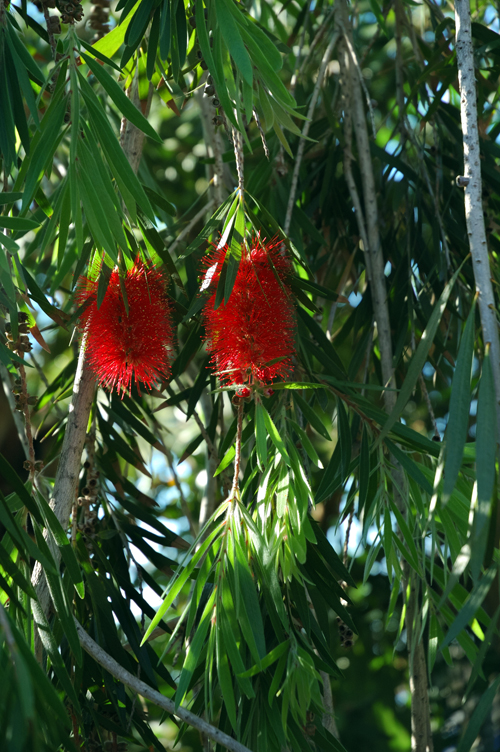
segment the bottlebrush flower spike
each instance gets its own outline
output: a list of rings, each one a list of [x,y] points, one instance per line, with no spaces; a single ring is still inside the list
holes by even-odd
[[[242,245],[242,256],[233,289],[228,301],[214,310],[217,285],[228,248],[215,248],[204,260],[206,271],[204,286],[214,291],[204,306],[203,314],[211,360],[222,382],[228,384],[239,384],[268,383],[277,378],[283,379],[289,374],[291,367],[291,357],[295,351],[295,323],[294,308],[288,279],[291,269],[289,259],[281,253],[282,242],[275,239],[267,243],[254,236],[248,249]]]
[[[94,281],[81,276],[77,290],[77,304],[89,303],[79,319],[79,327],[86,335],[86,352],[88,362],[100,385],[123,394],[131,391],[132,379],[138,385],[142,383],[149,389],[161,376],[168,377],[170,372],[168,354],[173,342],[173,328],[171,320],[171,309],[166,290],[166,280],[161,272],[137,259],[134,265],[122,280],[126,293],[129,310],[127,314],[120,285],[119,271],[116,267],[111,273],[108,287],[101,305],[97,307],[98,278]]]

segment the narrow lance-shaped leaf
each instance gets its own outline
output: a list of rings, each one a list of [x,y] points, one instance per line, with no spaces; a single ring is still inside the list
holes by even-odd
[[[473,305],[469,314],[460,346],[453,381],[449,409],[449,418],[446,433],[444,477],[442,500],[443,504],[447,502],[454,488],[462,460],[463,450],[466,440],[470,406],[470,387],[474,340],[475,305]]]
[[[471,535],[471,569],[473,577],[477,580],[483,561],[487,539],[488,522],[495,481],[495,462],[497,447],[496,422],[496,406],[495,387],[491,365],[489,347],[487,346],[483,363],[478,399],[476,431],[476,463],[477,485],[477,503]]]
[[[413,391],[419,376],[425,363],[440,321],[446,307],[451,292],[461,270],[462,265],[455,273],[444,289],[431,315],[427,326],[423,334],[420,342],[411,361],[403,384],[397,399],[396,404],[386,421],[376,443],[376,447],[384,439],[398,419]]]

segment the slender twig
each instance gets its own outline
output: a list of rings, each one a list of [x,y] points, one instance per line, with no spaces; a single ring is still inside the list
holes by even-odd
[[[380,239],[377,202],[377,195],[373,171],[369,141],[360,82],[355,70],[356,66],[353,59],[355,53],[353,45],[347,42],[351,33],[348,23],[347,11],[345,0],[341,0],[339,7],[341,11],[339,22],[343,31],[343,39],[347,46],[339,57],[343,76],[352,93],[348,101],[351,108],[351,114],[358,150],[358,162],[362,181],[367,241],[365,252],[370,259],[368,267],[375,315],[380,345],[382,373],[385,386],[395,387],[395,383],[392,364],[392,352],[391,329],[387,299],[387,294],[384,271],[385,266]],[[384,400],[387,412],[391,412],[396,400],[395,391],[384,391]],[[360,223],[360,234],[364,229]],[[359,223],[363,214],[357,217]]]
[[[337,30],[333,35],[324,53],[310,102],[307,115],[299,141],[292,177],[290,193],[283,228],[286,235],[288,235],[291,223],[293,208],[295,201],[300,168],[303,156],[306,141],[324,77],[327,66],[336,43],[339,37],[339,33]]]
[[[350,104],[358,150],[358,162],[362,181],[368,243],[367,250],[370,256],[371,276],[370,283],[381,358],[382,374],[385,385],[395,386],[393,363],[391,331],[384,271],[384,262],[380,239],[376,190],[360,78],[356,71],[360,72],[352,40],[352,33],[349,23],[347,6],[345,0],[339,0],[339,12],[338,21],[344,33],[345,47],[340,59],[342,74],[351,90]],[[412,752],[432,752],[432,737],[430,731],[430,710],[428,693],[425,649],[418,630],[414,628],[418,612],[418,594],[411,584],[409,569],[404,567],[402,583],[405,594],[409,590],[405,621],[408,636],[407,645],[409,655],[412,728]],[[390,413],[395,405],[396,392],[386,390],[383,395],[386,412]],[[395,500],[404,516],[407,512],[405,498],[398,492]],[[404,486],[404,477],[400,466],[396,465],[394,474],[400,488]]]
[[[307,7],[305,15],[297,54],[294,63],[294,70],[290,84],[290,93],[293,97],[295,93],[295,88],[298,80],[298,76],[300,59],[301,58],[305,40],[305,36],[307,29],[309,19],[312,0],[308,0]]]
[[[238,405],[237,412],[237,427],[235,447],[234,474],[232,488],[230,493],[230,497],[233,498],[239,495],[239,477],[241,458],[241,449],[242,429],[243,419],[244,403],[242,399],[241,400]]]
[[[165,452],[170,470],[176,487],[179,493],[180,502],[183,513],[187,519],[189,524],[191,534],[196,537],[197,533],[192,519],[190,510],[175,468],[173,456],[169,448],[164,445]]]
[[[175,715],[181,720],[232,752],[252,752],[247,747],[181,706],[176,706],[175,702],[164,696],[126,670],[97,644],[87,633],[75,617],[75,623],[80,642],[85,651],[100,665],[113,676],[133,691],[152,702],[170,714]]]
[[[260,134],[263,147],[265,155],[268,160],[270,159],[270,154],[265,135],[257,110],[254,107],[253,112],[254,119]]]
[[[41,4],[44,17],[46,24],[48,37],[53,59],[56,60],[57,50],[57,43],[55,39],[53,28],[52,24],[48,5],[42,0]]]
[[[335,2],[330,11],[322,23],[309,47],[308,55],[304,59],[298,72],[297,79],[301,78],[306,67],[316,47],[322,39],[335,13]]]
[[[353,44],[349,34],[345,33],[344,37],[351,56],[352,62],[358,74],[359,82],[364,92],[370,117],[373,138],[376,138],[376,129],[373,109],[370,96],[365,82],[356,52],[355,52]]]
[[[212,197],[217,207],[219,207],[228,194],[228,188],[232,187],[233,182],[228,165],[223,162],[223,143],[220,131],[214,124],[214,108],[211,99],[205,95],[200,91],[197,96],[200,106],[201,116],[207,148],[212,152],[214,160],[213,167],[207,163],[206,170],[207,177],[212,185]]]
[[[396,77],[396,99],[398,107],[398,111],[399,123],[403,133],[406,129],[404,90],[404,75],[403,62],[402,39],[402,10],[400,0],[394,0],[395,20],[396,61],[395,69]]]
[[[244,189],[244,166],[243,143],[242,134],[233,127],[232,131],[233,141],[233,145],[236,163],[236,167],[238,178],[238,188],[241,195],[243,195]]]
[[[33,352],[30,352],[30,358],[41,380],[44,384],[46,388],[49,388],[49,383],[42,368],[36,358]],[[56,401],[52,398],[51,402],[58,418],[63,419],[64,415],[62,411]]]
[[[181,231],[174,241],[169,247],[169,252],[172,253],[176,250],[177,247],[184,239],[198,222],[204,217],[207,212],[211,210],[215,203],[215,199],[210,199],[194,216],[188,223],[185,228]]]

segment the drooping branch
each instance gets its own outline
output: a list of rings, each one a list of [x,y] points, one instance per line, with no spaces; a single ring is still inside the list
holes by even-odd
[[[361,223],[363,213],[359,213],[360,227],[368,242],[365,252],[369,258],[367,268],[371,278],[370,282],[378,336],[380,347],[382,373],[385,386],[395,387],[392,363],[392,349],[391,332],[384,269],[384,262],[380,239],[375,181],[373,173],[367,125],[363,102],[363,95],[353,56],[355,54],[350,35],[349,21],[344,0],[339,5],[340,12],[337,19],[344,36],[344,42],[340,57],[341,70],[344,83],[350,93],[349,102],[351,119],[353,124],[358,152],[358,164],[361,175],[363,192],[364,219]],[[384,391],[384,399],[386,410],[390,412],[395,403],[395,391]]]
[[[480,156],[474,57],[471,28],[470,0],[458,0],[455,4],[456,38],[456,49],[461,106],[461,119],[463,136],[465,191],[465,212],[468,235],[482,327],[484,344],[490,344],[491,359],[496,391],[497,437],[500,437],[500,348],[495,298],[491,281],[492,273],[490,267],[482,204],[481,160]]]
[[[252,752],[248,748],[188,710],[176,705],[173,701],[165,697],[125,669],[100,647],[86,632],[80,623],[75,618],[75,623],[80,642],[85,651],[98,663],[123,684],[169,713],[176,716],[181,720],[196,729],[209,738],[232,752]]]

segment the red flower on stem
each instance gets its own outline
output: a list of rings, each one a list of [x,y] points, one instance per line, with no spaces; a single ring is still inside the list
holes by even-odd
[[[205,258],[204,264],[207,268],[204,287],[209,286],[213,293],[204,305],[203,316],[208,342],[208,349],[212,354],[211,360],[222,382],[228,384],[243,384],[268,383],[277,378],[283,379],[289,374],[291,367],[291,358],[295,351],[295,316],[289,281],[291,266],[287,257],[281,253],[282,243],[276,239],[266,243],[257,236],[253,238],[248,248],[244,245],[237,275],[229,300],[214,309],[217,286],[229,246],[215,249]]]
[[[133,379],[138,387],[141,382],[149,389],[162,376],[167,378],[170,372],[168,354],[173,342],[173,328],[171,320],[171,308],[166,290],[166,280],[161,272],[137,259],[134,265],[122,280],[128,303],[128,313],[124,302],[118,268],[112,270],[107,290],[99,308],[97,304],[98,278],[94,281],[81,276],[77,290],[77,301],[79,305],[89,303],[79,318],[79,326],[86,336],[86,353],[88,362],[100,385],[112,390],[116,387],[118,393],[130,392]]]

